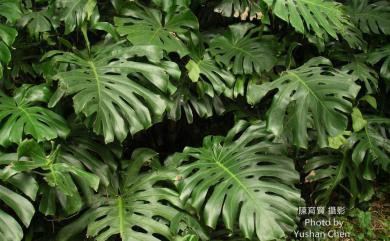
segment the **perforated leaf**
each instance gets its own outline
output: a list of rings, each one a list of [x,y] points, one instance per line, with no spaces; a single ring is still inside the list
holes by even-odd
[[[316,131],[318,144],[322,147],[327,146],[327,140],[329,136],[333,137],[341,134],[346,130],[348,122],[348,116],[352,110],[352,105],[351,100],[355,98],[361,87],[354,82],[353,76],[341,72],[332,68],[329,60],[321,57],[317,57],[310,60],[299,68],[286,71],[276,80],[259,85],[251,84],[248,87],[247,99],[249,103],[254,104],[259,102],[266,94],[275,89],[279,91],[274,95],[271,107],[267,110],[267,128],[277,135],[281,135],[285,131],[291,131],[294,144],[301,147],[306,148],[308,144],[308,129],[312,128]]]
[[[180,198],[195,207],[201,217],[208,226],[215,228],[219,219],[222,219],[225,225],[229,230],[233,230],[235,223],[239,226],[240,230],[246,238],[251,239],[256,237],[260,240],[271,240],[283,237],[285,231],[291,231],[295,225],[295,218],[300,199],[300,192],[293,186],[299,179],[299,174],[295,171],[293,161],[283,155],[284,146],[272,143],[266,140],[270,135],[265,129],[265,123],[259,123],[252,125],[240,121],[225,137],[217,136],[209,136],[204,139],[202,147],[186,147],[183,152],[178,154],[170,159],[171,165],[177,164],[182,178],[178,185],[180,192]]]
[[[251,24],[248,23],[244,24],[240,24],[230,25],[228,31],[226,31],[224,35],[216,35],[210,42],[210,51],[214,58],[236,74],[249,74],[256,73],[260,74],[261,72],[270,70],[277,62],[276,51],[277,42],[275,40],[272,36],[258,36],[260,29]]]
[[[39,103],[46,103],[52,94],[46,85],[38,85],[32,86],[28,85],[24,85],[16,90],[14,96],[12,97],[6,95],[0,91],[0,121],[2,124],[0,127],[0,145],[5,146],[9,145],[11,143],[20,143],[25,136],[32,136],[38,141],[50,140],[59,137],[65,138],[69,133],[69,129],[65,120],[58,114],[40,105]]]
[[[345,18],[340,4],[334,1],[320,0],[301,0],[297,1],[289,0],[264,0],[272,10],[275,15],[292,25],[298,32],[304,33],[313,31],[318,37],[323,38],[325,33],[327,33],[334,38],[338,39],[337,34],[345,31]]]
[[[188,54],[188,50],[182,39],[179,37],[182,35],[198,29],[198,22],[196,17],[188,8],[180,6],[175,6],[171,8],[165,13],[160,10],[133,5],[132,5],[127,9],[121,10],[123,15],[128,16],[125,18],[114,18],[115,24],[120,35],[125,36],[134,45],[154,45],[168,52],[177,52],[182,57]]]
[[[112,142],[115,138],[123,142],[129,132],[133,134],[140,130],[147,128],[160,119],[165,110],[167,104],[162,94],[174,92],[175,88],[170,82],[168,73],[178,67],[172,63],[158,63],[162,57],[162,52],[153,46],[143,46],[127,47],[119,44],[94,46],[90,56],[60,51],[53,52],[53,59],[57,62],[68,64],[73,66],[57,74],[52,78],[59,80],[59,86],[51,101],[51,107],[64,95],[72,95],[76,113],[87,117],[92,126],[95,133],[103,134],[106,142]],[[146,56],[152,63],[144,62],[137,60],[137,56]]]

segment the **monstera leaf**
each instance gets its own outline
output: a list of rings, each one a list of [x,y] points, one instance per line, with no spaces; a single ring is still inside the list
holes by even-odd
[[[30,10],[29,12],[24,14],[22,18],[19,19],[18,24],[22,27],[27,27],[27,29],[30,35],[37,39],[41,33],[47,32],[56,27],[58,25],[57,24],[53,16],[54,14],[53,9],[49,8],[45,8],[45,9],[38,11],[35,12]]]
[[[295,225],[295,219],[300,199],[300,193],[293,185],[299,181],[299,174],[294,168],[294,161],[282,155],[284,151],[282,145],[272,143],[266,140],[271,136],[267,131],[263,122],[252,125],[242,121],[230,130],[226,137],[216,136],[209,136],[204,139],[203,146],[198,148],[186,147],[182,153],[177,154],[168,161],[169,165],[177,165],[181,176],[178,186],[180,191],[180,198],[193,206],[204,219],[205,224],[215,229],[220,217],[228,229],[233,230],[234,225],[238,222],[241,232],[249,239],[256,237],[260,240],[270,240],[284,237],[286,231],[292,231]]]
[[[63,199],[73,199],[62,202],[68,204],[68,210],[64,210],[69,214],[75,213],[80,210],[82,206],[82,201],[75,180],[80,184],[81,188],[90,188],[96,191],[99,185],[99,178],[95,175],[86,171],[77,163],[66,163],[61,160],[61,151],[60,146],[53,147],[48,156],[42,146],[41,146],[33,140],[26,140],[19,145],[17,152],[18,156],[18,160],[12,163],[13,167],[16,171],[30,171],[34,170],[39,172],[48,185],[48,187],[43,189],[43,197],[40,206],[40,211],[48,215],[54,215],[55,207],[53,205],[56,191],[57,193],[58,190]],[[50,207],[46,207],[47,203],[51,205]]]
[[[86,116],[93,127],[95,133],[104,135],[106,143],[114,141],[114,137],[123,142],[129,132],[133,134],[152,125],[156,121],[160,119],[165,110],[167,103],[161,94],[175,92],[175,87],[170,83],[168,72],[177,72],[177,66],[170,62],[158,63],[162,57],[162,52],[153,46],[143,46],[127,47],[120,44],[110,45],[99,45],[92,47],[91,56],[60,51],[50,52],[54,61],[69,64],[70,68],[56,74],[53,78],[59,81],[59,86],[49,105],[54,106],[63,95],[72,95],[75,111]],[[155,64],[137,61],[137,56],[145,56]],[[157,66],[160,64],[165,67]]]
[[[355,59],[348,64],[344,66],[343,66],[341,70],[356,77],[358,79],[363,82],[368,94],[371,94],[376,92],[378,88],[378,75],[375,70],[366,65],[364,62],[358,59]]]
[[[179,194],[175,191],[161,184],[166,182],[171,183],[177,176],[177,172],[159,168],[159,162],[155,159],[157,154],[153,150],[141,148],[134,150],[131,161],[124,161],[124,169],[121,178],[121,186],[119,190],[110,188],[108,193],[104,192],[95,197],[95,202],[91,209],[87,211],[80,218],[61,230],[58,235],[58,241],[64,241],[69,240],[74,235],[84,230],[87,226],[87,235],[94,238],[98,241],[104,241],[114,235],[119,235],[122,240],[147,241],[176,240],[176,233],[171,232],[170,224],[179,220],[187,219],[191,222],[193,227],[197,227],[201,231],[200,226],[188,215],[184,212],[179,210],[183,207],[179,200]],[[141,172],[141,169],[146,163],[157,168],[155,171]],[[208,238],[200,232],[201,238]]]
[[[114,18],[119,34],[126,37],[133,45],[154,45],[168,52],[177,52],[182,57],[188,54],[188,50],[180,36],[198,29],[198,24],[196,16],[188,8],[178,6],[171,8],[165,13],[159,10],[151,8],[147,8],[142,6],[131,5],[127,8],[121,9],[120,13],[127,18]]]
[[[381,48],[375,49],[369,53],[368,54],[367,62],[371,64],[377,64],[381,62],[380,75],[385,79],[389,80],[390,78],[390,44],[389,44],[382,47]]]
[[[313,31],[318,37],[323,38],[325,33],[328,33],[332,37],[337,39],[337,34],[345,31],[345,25],[346,20],[340,5],[334,1],[320,0],[302,0],[298,1],[284,0],[264,0],[272,10],[275,15],[289,23],[298,31],[302,33]]]
[[[197,48],[192,45],[190,55],[190,59],[185,68],[188,70],[188,76],[192,82],[196,82],[201,89],[201,92],[206,94],[213,98],[215,94],[219,95],[223,93],[226,96],[232,98],[233,91],[232,91],[235,82],[235,78],[231,72],[225,69],[220,67],[207,51],[198,45]]]
[[[222,14],[223,16],[230,17],[232,16],[244,20],[248,19],[252,21],[252,20],[257,19],[262,19],[264,15],[263,10],[264,12],[264,8],[262,8],[261,3],[260,1],[256,0],[222,0],[214,9],[214,11]]]
[[[21,17],[22,13],[20,9],[20,1],[18,0],[0,0],[0,16],[2,16],[6,18],[8,22],[10,22],[12,23],[19,19]]]
[[[11,167],[10,163],[18,157],[13,154],[8,154],[0,153],[0,195],[0,200],[6,205],[2,205],[0,211],[0,239],[6,241],[20,241],[23,237],[23,230],[16,219],[18,218],[22,222],[25,227],[29,227],[32,218],[35,212],[35,210],[31,202],[28,198],[34,201],[38,189],[38,185],[34,178],[27,174],[18,172]],[[21,192],[28,197],[27,198],[17,192],[14,188],[18,189]],[[14,213],[8,213],[11,209]],[[13,187],[11,188],[7,187],[8,185]],[[3,209],[5,206],[8,208]]]
[[[28,227],[34,214],[35,210],[33,206],[29,200],[7,188],[1,185],[0,186],[0,200],[8,206],[15,212],[17,217],[21,220],[25,227]],[[22,240],[23,236],[23,229],[15,219],[15,216],[7,213],[4,210],[0,209],[0,236],[1,240],[8,241],[18,241]]]
[[[11,53],[9,48],[11,47],[17,35],[18,34],[16,30],[3,24],[0,24],[0,78],[2,78],[3,74],[3,66],[5,66],[10,62],[11,58]]]
[[[96,0],[71,0],[73,1],[65,0],[55,0],[55,5],[57,9],[58,15],[59,20],[65,22],[65,34],[68,34],[74,31],[75,28],[82,25],[86,21],[90,19],[96,7]]]
[[[225,108],[222,101],[219,96],[212,97],[205,95],[200,96],[194,93],[190,89],[183,87],[179,87],[177,91],[171,96],[171,101],[168,107],[168,117],[171,119],[176,121],[181,119],[183,111],[188,123],[193,123],[194,113],[203,118],[211,117],[215,113],[219,115],[225,112]]]
[[[276,51],[277,42],[270,36],[264,36],[260,37],[258,36],[260,28],[255,28],[255,25],[247,23],[245,24],[237,24],[229,26],[229,30],[222,36],[218,35],[211,40],[210,45],[210,51],[217,61],[221,63],[230,69],[231,68],[234,74],[249,74],[256,73],[260,74],[264,70],[268,71],[275,65],[277,60]]]
[[[0,80],[3,76],[3,67],[9,63],[11,59],[11,53],[9,49],[12,45],[18,33],[15,29],[8,26],[4,24],[0,23]],[[13,23],[14,22],[21,17],[20,2],[13,0],[0,0],[0,15],[6,18],[9,23]]]
[[[368,0],[352,0],[348,6],[347,4],[347,9],[349,14],[354,22],[359,28],[362,32],[367,33],[381,34],[382,33],[389,35],[390,33],[390,5],[388,1],[377,1],[371,4],[368,4]]]
[[[16,90],[13,97],[9,97],[0,91],[0,121],[1,125],[0,130],[0,145],[5,146],[9,145],[11,143],[20,143],[24,136],[30,135],[38,141],[50,140],[59,137],[65,137],[69,134],[69,129],[65,120],[58,114],[37,104],[40,102],[46,103],[51,95],[50,91],[46,85],[37,85],[33,86],[29,85],[24,85]]]
[[[378,117],[371,117],[373,116],[365,118],[367,122],[366,126],[359,132],[355,132],[348,140],[353,149],[352,155],[352,159],[355,165],[358,166],[363,163],[367,166],[373,166],[373,164],[381,167],[385,171],[390,172],[390,156],[390,141],[384,133],[386,132],[386,128],[388,129],[390,125],[390,119]]]
[[[328,204],[336,190],[336,189],[343,188],[349,190],[345,193],[352,195],[350,201],[352,206],[357,199],[364,201],[368,201],[374,193],[372,182],[364,178],[361,174],[363,172],[372,172],[365,167],[364,167],[362,171],[357,168],[352,166],[350,158],[347,153],[343,155],[331,154],[333,153],[325,155],[318,155],[308,160],[304,167],[304,171],[307,175],[305,179],[305,183],[313,183],[315,186],[314,192],[311,193],[315,200],[316,204],[324,205]]]
[[[61,151],[58,157],[62,162],[65,162],[70,164],[79,166],[81,164],[88,170],[99,177],[101,185],[108,186],[116,170],[118,165],[116,161],[121,155],[119,145],[115,144],[111,145],[104,145],[99,138],[91,133],[79,122],[73,121],[72,126],[71,124],[72,131],[66,141],[62,142],[62,146]]]
[[[267,113],[267,126],[274,134],[279,135],[284,131],[291,130],[293,135],[293,143],[298,146],[306,148],[308,143],[307,128],[315,128],[318,136],[317,140],[320,147],[327,146],[327,141],[328,137],[338,136],[346,130],[348,122],[348,115],[352,110],[352,105],[351,100],[355,98],[360,88],[354,81],[353,76],[343,73],[332,68],[329,60],[321,57],[317,57],[310,60],[302,66],[296,69],[286,71],[276,80],[259,85],[253,84],[249,84],[247,98],[249,103],[254,104],[259,102],[266,94],[275,89],[278,89],[271,106]]]

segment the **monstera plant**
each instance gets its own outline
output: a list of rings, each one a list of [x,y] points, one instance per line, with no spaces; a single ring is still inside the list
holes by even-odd
[[[295,231],[303,228],[298,211],[300,207],[328,206],[366,207],[388,195],[390,167],[390,112],[388,106],[390,83],[390,2],[381,0],[174,0],[0,0],[0,241],[70,241],[74,240],[123,241],[242,241],[293,240]]]

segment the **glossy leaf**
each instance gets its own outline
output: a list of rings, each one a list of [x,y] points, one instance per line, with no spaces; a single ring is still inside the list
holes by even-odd
[[[8,22],[12,23],[14,22],[21,17],[22,13],[20,9],[20,1],[18,0],[0,0],[0,16],[2,16],[6,18]]]
[[[3,123],[0,128],[0,145],[5,146],[9,145],[11,143],[20,143],[24,137],[30,135],[38,141],[50,140],[59,137],[65,138],[69,133],[69,129],[65,120],[58,114],[38,104],[41,102],[46,103],[52,94],[46,85],[38,85],[32,86],[28,85],[24,85],[16,90],[13,97],[9,97],[0,91],[0,119]]]
[[[293,184],[299,181],[299,174],[295,171],[293,161],[283,155],[283,146],[266,141],[270,135],[265,128],[265,124],[261,122],[250,126],[244,122],[240,122],[231,129],[226,137],[216,136],[209,136],[204,139],[202,147],[186,147],[183,152],[178,154],[170,159],[170,165],[177,165],[182,179],[178,184],[181,199],[192,205],[208,226],[215,228],[220,217],[228,230],[233,230],[234,225],[238,222],[240,230],[246,238],[251,239],[256,237],[260,240],[270,240],[284,237],[286,232],[293,230],[295,223],[295,217],[300,200],[300,194]]]
[[[318,37],[323,38],[325,33],[327,33],[334,38],[337,39],[337,34],[345,32],[345,26],[344,26],[346,17],[343,12],[340,4],[334,1],[318,0],[302,0],[298,1],[282,0],[264,0],[272,10],[275,15],[292,25],[298,32],[305,33],[313,31]]]
[[[68,160],[61,157],[61,151],[59,146],[52,150],[50,154],[46,154],[44,149],[39,144],[32,140],[26,140],[19,145],[18,150],[18,160],[12,163],[16,171],[28,171],[37,170],[46,182],[49,187],[43,190],[43,198],[41,204],[40,210],[47,210],[41,206],[44,205],[48,205],[43,202],[53,203],[49,205],[55,205],[54,194],[57,194],[59,199],[63,199],[62,204],[65,208],[67,213],[71,214],[80,210],[82,206],[82,201],[79,194],[81,186],[82,191],[89,188],[97,191],[99,184],[99,178],[95,175],[89,172],[85,171],[83,167],[77,163],[63,162]],[[47,214],[54,215],[55,208],[52,208],[51,211],[45,211],[46,216]],[[52,193],[49,199],[49,193]]]
[[[226,96],[232,98],[233,91],[232,91],[235,80],[234,76],[228,71],[224,69],[219,67],[213,59],[206,53],[204,56],[200,58],[195,56],[187,63],[186,68],[188,71],[189,78],[194,82],[202,81],[201,85],[211,85],[212,87],[207,89],[214,90],[212,91],[205,91],[209,96],[214,97],[214,92],[218,95],[222,93]]]
[[[366,33],[370,33],[379,34],[383,33],[390,36],[390,5],[388,1],[377,1],[370,4],[368,0],[352,0],[348,6],[347,4],[347,9],[352,19],[362,32]]]
[[[374,191],[372,183],[364,178],[361,174],[362,172],[357,168],[352,166],[349,158],[345,153],[343,156],[331,154],[327,155],[318,155],[308,160],[304,167],[304,172],[308,175],[304,178],[306,183],[315,183],[315,188],[311,195],[315,200],[316,204],[320,205],[324,205],[328,204],[335,192],[341,188],[347,188],[348,192],[345,193],[351,196],[350,202],[352,206],[356,200],[366,201],[370,200],[374,193]]]
[[[223,35],[216,35],[210,42],[210,51],[215,59],[236,74],[249,74],[256,73],[261,74],[261,72],[270,70],[277,62],[276,49],[277,44],[275,40],[272,36],[258,36],[259,28],[257,28],[252,24],[247,23],[245,24],[240,24],[230,25],[228,31]]]
[[[248,86],[248,90],[247,99],[250,104],[258,103],[266,94],[275,89],[279,91],[274,95],[272,104],[267,113],[267,128],[275,134],[280,135],[287,130],[291,130],[294,144],[300,147],[307,148],[308,142],[308,128],[314,128],[317,134],[317,143],[322,147],[327,145],[328,136],[333,137],[342,133],[346,130],[348,122],[348,116],[352,110],[352,105],[351,100],[357,96],[360,88],[354,81],[353,77],[332,68],[329,60],[319,57],[310,60],[302,66],[296,69],[286,71],[276,80],[259,85],[252,84]]]
[[[363,61],[358,60],[354,60],[348,64],[344,66],[343,66],[341,70],[356,77],[356,78],[364,83],[366,89],[368,94],[371,94],[376,92],[378,88],[378,75],[375,70],[366,65]]]
[[[134,45],[152,45],[163,49],[167,52],[177,52],[182,57],[188,54],[188,49],[180,36],[198,29],[198,24],[196,16],[188,8],[178,6],[170,8],[166,13],[156,9],[143,7],[141,6],[130,5],[129,7],[121,10],[121,14],[127,17],[122,18],[114,18],[115,24],[120,35],[125,36]]]
[[[29,227],[32,218],[35,212],[34,207],[30,201],[17,192],[16,188],[29,197],[34,201],[38,188],[38,186],[35,180],[29,175],[17,172],[10,164],[18,157],[11,153],[0,153],[0,178],[1,182],[0,187],[0,200],[2,203],[0,210],[0,239],[6,241],[20,241],[24,235],[23,230],[19,223],[19,219],[23,223],[25,227]],[[7,186],[13,187],[15,188],[7,188]]]
[[[374,164],[379,166],[385,171],[390,172],[390,140],[384,134],[384,128],[388,128],[390,125],[390,119],[383,118],[377,117],[366,117],[367,125],[359,132],[355,132],[349,140],[350,144],[353,148],[352,157],[353,162],[357,166],[364,162],[368,162],[371,167]]]
[[[41,33],[48,32],[57,26],[57,24],[53,16],[55,14],[54,13],[52,9],[45,8],[45,9],[38,11],[34,12],[32,11],[27,13],[23,15],[23,17],[18,20],[18,24],[22,27],[26,27],[30,35],[38,39],[38,38]]]
[[[375,49],[368,54],[367,62],[371,64],[376,64],[381,63],[380,74],[384,79],[390,79],[390,44],[389,44],[382,47],[381,48]]]
[[[3,24],[0,24],[0,78],[4,77],[3,76],[3,68],[8,65],[11,59],[11,53],[10,49],[18,33],[15,29]]]
[[[100,194],[95,197],[95,205],[77,220],[71,224],[62,229],[58,235],[58,241],[64,241],[68,240],[73,236],[87,227],[87,235],[93,237],[98,241],[104,241],[114,235],[119,235],[122,240],[134,240],[139,241],[143,240],[158,241],[162,240],[161,236],[169,240],[175,240],[176,234],[171,232],[169,225],[170,221],[175,219],[176,216],[181,213],[180,208],[184,208],[179,200],[177,192],[169,188],[160,185],[161,182],[172,182],[178,174],[174,171],[163,169],[146,172],[141,172],[142,166],[147,162],[152,162],[157,153],[149,149],[140,148],[135,150],[133,153],[131,162],[125,161],[126,168],[123,172],[121,186],[119,193],[115,190],[111,190],[108,197],[105,192]]]
[[[59,81],[59,86],[49,105],[53,107],[64,94],[73,96],[75,112],[88,118],[95,133],[104,135],[106,143],[113,142],[115,138],[122,142],[129,132],[133,134],[149,127],[155,122],[161,119],[167,104],[162,94],[174,92],[175,88],[170,82],[168,73],[178,67],[172,63],[161,63],[161,68],[159,62],[163,53],[153,46],[142,46],[128,47],[117,44],[113,45],[98,45],[93,47],[91,56],[59,51],[53,53],[55,62],[68,64],[74,66],[62,72],[57,73],[53,78]],[[150,59],[149,63],[137,61],[137,56],[144,56]]]
[[[90,19],[95,9],[97,4],[96,0],[71,0],[73,1],[65,0],[55,0],[55,5],[59,14],[58,19],[65,22],[65,34],[68,34],[74,31],[75,28],[82,25],[86,21]]]

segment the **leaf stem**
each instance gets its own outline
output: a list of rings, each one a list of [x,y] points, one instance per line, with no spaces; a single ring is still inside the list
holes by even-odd
[[[84,39],[86,46],[88,50],[88,53],[92,52],[90,50],[90,42],[88,38],[87,29],[87,24],[88,23],[84,22],[81,27],[81,29]]]

